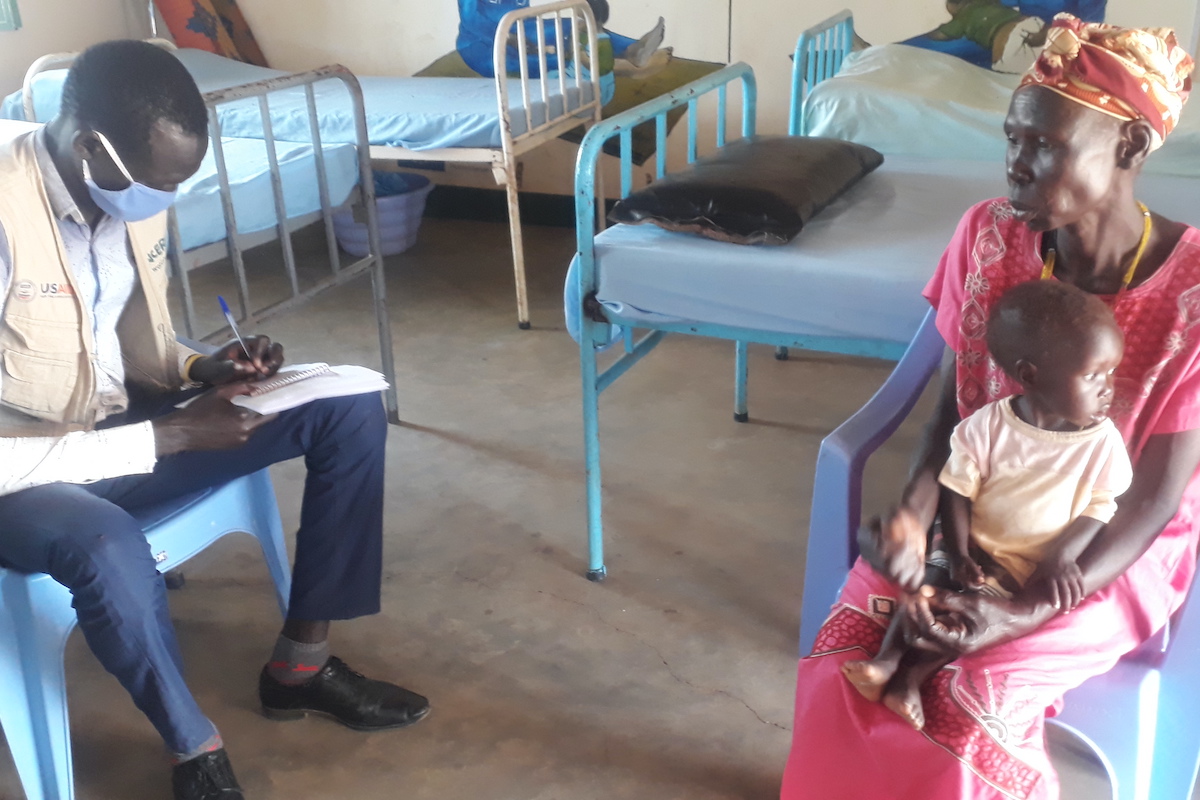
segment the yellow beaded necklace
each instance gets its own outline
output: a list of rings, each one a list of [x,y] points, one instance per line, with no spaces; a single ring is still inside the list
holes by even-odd
[[[1124,276],[1113,305],[1119,301],[1131,283],[1148,243],[1152,229],[1152,218],[1148,209],[1142,202],[1136,203],[1144,216],[1143,231],[1134,256]],[[1050,249],[1046,254],[1041,275],[1042,280],[1050,279],[1053,275],[1056,253],[1054,249]]]

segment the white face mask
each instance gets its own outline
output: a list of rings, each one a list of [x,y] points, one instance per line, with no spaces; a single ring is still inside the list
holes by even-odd
[[[99,187],[91,177],[88,160],[83,160],[82,165],[84,181],[90,195],[99,208],[109,215],[117,219],[129,222],[141,221],[157,215],[171,206],[177,196],[175,191],[158,190],[134,180],[111,144],[103,134],[98,131],[94,131],[116,166],[129,182],[129,186],[120,190],[110,190]]]

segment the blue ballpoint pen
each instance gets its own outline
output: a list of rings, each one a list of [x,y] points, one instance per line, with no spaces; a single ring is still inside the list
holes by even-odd
[[[241,336],[229,307],[223,297],[219,295],[217,297],[220,307],[225,318],[232,331],[243,351],[247,359],[252,358]]]

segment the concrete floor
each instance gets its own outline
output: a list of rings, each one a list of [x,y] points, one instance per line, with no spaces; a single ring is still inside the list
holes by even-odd
[[[187,588],[172,594],[172,607],[197,699],[221,728],[248,798],[579,800],[595,798],[764,800],[775,797],[789,740],[798,615],[812,468],[820,439],[867,399],[889,371],[882,362],[803,356],[777,363],[767,348],[751,348],[751,425],[731,421],[733,345],[702,340],[671,339],[601,399],[609,578],[602,585],[585,581],[585,520],[577,348],[561,328],[561,285],[574,242],[570,230],[527,229],[534,331],[516,329],[506,229],[501,225],[427,220],[417,248],[387,261],[404,425],[390,435],[383,614],[335,627],[334,650],[361,671],[394,679],[431,697],[434,713],[412,729],[366,736],[319,720],[273,724],[256,713],[255,679],[280,625],[264,566],[250,539],[231,536],[186,566]],[[156,735],[75,634],[66,653],[78,797],[93,800],[169,797],[168,773]],[[265,324],[263,330],[286,344],[291,360],[377,363],[368,287],[362,281],[328,293],[303,310]],[[916,432],[910,424],[872,462],[868,509],[882,509],[894,495]],[[1067,799],[1104,796],[1093,766],[1067,748],[1060,748]],[[285,527],[295,527],[303,468],[287,463],[274,471]],[[0,798],[22,797],[7,751],[0,747]],[[198,274],[197,298],[228,290],[227,278]]]

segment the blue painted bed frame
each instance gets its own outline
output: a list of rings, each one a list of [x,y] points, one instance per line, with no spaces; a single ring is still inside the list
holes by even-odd
[[[725,146],[727,139],[727,91],[730,83],[742,83],[742,137],[755,135],[757,88],[752,68],[740,62],[595,125],[584,138],[579,151],[575,185],[581,365],[585,439],[589,553],[588,578],[597,582],[605,578],[598,409],[599,395],[661,342],[668,333],[680,333],[735,341],[735,421],[747,422],[747,345],[751,343],[775,346],[778,358],[786,358],[789,348],[898,360],[905,350],[905,345],[874,339],[798,335],[699,322],[648,325],[639,321],[635,327],[648,331],[639,339],[634,336],[634,324],[605,309],[605,322],[591,320],[588,307],[599,286],[594,244],[598,215],[598,164],[605,142],[618,137],[620,146],[621,198],[630,194],[632,182],[632,131],[638,124],[651,123],[656,127],[658,157],[655,177],[661,178],[666,172],[667,113],[674,109],[687,107],[687,164],[696,161],[698,148],[698,105],[701,95],[717,93],[716,148]],[[850,48],[853,28],[851,12],[845,11],[801,33],[795,50],[789,133],[797,136],[803,127],[803,102],[813,86],[837,73]],[[601,373],[596,356],[609,343],[609,324],[621,326],[626,352]]]

